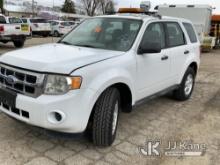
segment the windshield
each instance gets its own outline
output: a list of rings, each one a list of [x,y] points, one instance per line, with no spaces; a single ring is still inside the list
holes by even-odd
[[[46,23],[49,22],[45,19],[30,19],[30,22],[33,23]]]
[[[60,41],[60,43],[64,43],[65,44],[78,46],[95,48],[111,50],[122,51],[128,51],[132,46],[140,29],[142,24],[141,20],[128,19],[120,18],[94,18],[92,19],[87,19]]]
[[[9,18],[9,23],[13,24],[20,23],[18,24],[23,23],[21,19],[17,18]]]

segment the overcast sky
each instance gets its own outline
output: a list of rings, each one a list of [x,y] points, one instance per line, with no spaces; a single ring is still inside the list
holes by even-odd
[[[184,0],[184,3],[185,4],[208,4],[214,7],[216,7],[216,10],[214,10],[214,13],[219,13],[220,15],[220,0]],[[129,6],[135,7],[139,7],[140,2],[144,0],[114,0],[117,4],[118,7],[131,7]],[[153,7],[157,5],[166,3],[169,4],[182,4],[183,2],[174,0],[151,0],[152,4]],[[62,5],[64,1],[64,0],[34,0],[36,1],[47,5],[51,5],[52,7],[53,1],[57,5]],[[76,1],[78,0],[74,0]]]

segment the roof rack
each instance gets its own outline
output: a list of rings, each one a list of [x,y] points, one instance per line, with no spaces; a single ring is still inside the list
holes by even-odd
[[[118,12],[116,12],[121,14],[124,13],[130,14],[128,13],[137,14],[144,14],[149,16],[156,17],[160,19],[162,19],[162,16],[157,13],[158,12],[144,11],[143,9],[139,8],[119,8]]]

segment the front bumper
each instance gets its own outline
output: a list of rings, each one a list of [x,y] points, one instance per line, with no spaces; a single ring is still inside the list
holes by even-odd
[[[30,97],[19,94],[16,99],[16,106],[17,110],[9,108],[5,108],[1,103],[0,110],[10,116],[26,123],[43,128],[53,130],[60,132],[73,133],[81,133],[86,129],[87,125],[92,109],[90,100],[96,92],[88,89],[81,89],[79,90],[71,91],[64,95],[55,96],[43,95],[37,98]],[[58,113],[62,114],[62,121],[57,122],[53,116],[54,112],[58,112]]]

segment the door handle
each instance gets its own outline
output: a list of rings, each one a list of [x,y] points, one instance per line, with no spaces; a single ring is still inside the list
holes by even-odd
[[[167,60],[168,60],[169,57],[166,55],[165,55],[162,57],[161,58],[162,61]]]
[[[187,50],[183,53],[186,55],[190,53],[191,52]]]

